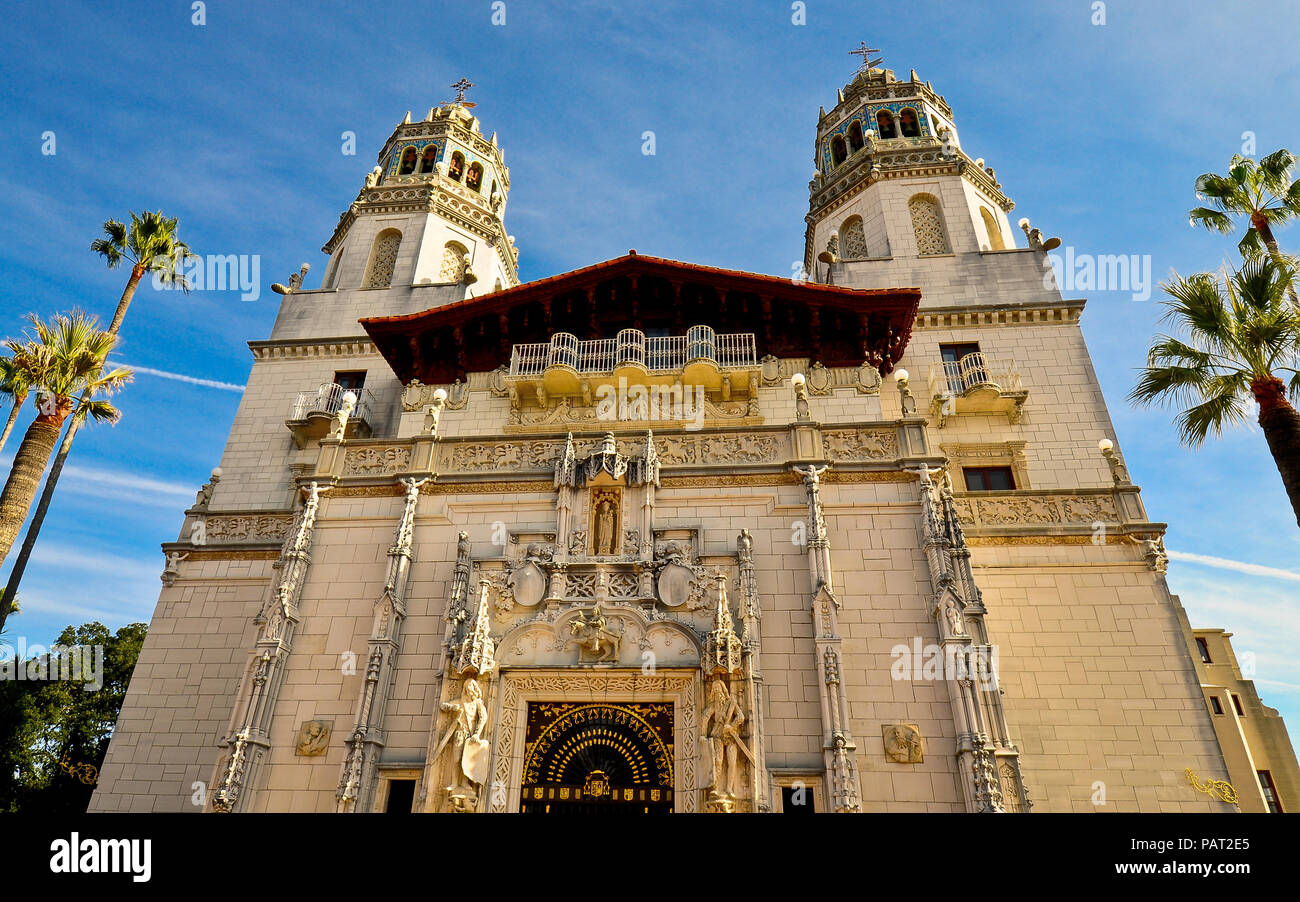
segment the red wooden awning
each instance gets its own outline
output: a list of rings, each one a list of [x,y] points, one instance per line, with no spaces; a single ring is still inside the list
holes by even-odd
[[[365,318],[359,320],[403,384],[417,378],[424,384],[445,384],[474,371],[489,371],[509,362],[513,344],[548,342],[555,332],[569,332],[581,339],[613,337],[619,329],[662,330],[676,336],[697,323],[711,326],[717,333],[754,332],[759,356],[804,357],[827,366],[857,366],[867,359],[886,376],[901,357],[909,339],[921,296],[918,288],[860,290],[709,267],[631,253],[626,256],[504,290],[406,315]]]

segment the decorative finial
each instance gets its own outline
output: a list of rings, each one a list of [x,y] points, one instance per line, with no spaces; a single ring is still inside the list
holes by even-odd
[[[474,103],[465,101],[464,96],[466,91],[470,88],[476,86],[463,77],[459,81],[449,86],[458,92],[454,102],[462,106],[469,107],[475,107]]]
[[[877,48],[869,48],[865,42],[861,42],[859,49],[848,51],[852,55],[857,55],[862,57],[862,62],[859,68],[859,72],[867,72],[874,68],[882,63],[883,58],[872,58],[870,55],[881,51]]]

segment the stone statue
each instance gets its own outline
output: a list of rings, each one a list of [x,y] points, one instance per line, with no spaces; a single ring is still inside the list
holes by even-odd
[[[178,567],[180,562],[188,558],[189,552],[172,551],[165,554],[165,565],[163,573],[161,575],[161,580],[165,586],[169,587],[173,585],[175,580],[179,573]]]
[[[365,188],[372,188],[378,185],[381,178],[382,171],[381,167],[376,166],[367,175],[365,181]]]
[[[489,766],[489,744],[482,736],[487,724],[488,712],[482,700],[482,691],[475,677],[468,677],[463,681],[460,701],[442,703],[441,709],[453,714],[454,718],[447,728],[435,754],[435,759],[447,748],[453,767],[452,783],[446,787],[452,808],[457,811],[471,811],[477,803],[479,790],[487,779]]]
[[[579,614],[569,625],[572,638],[568,644],[579,644],[580,658],[584,653],[595,657],[595,663],[612,663],[618,661],[622,635],[608,628],[606,620],[598,600],[588,612]]]
[[[753,558],[753,539],[748,529],[742,529],[737,541],[738,560],[742,563],[752,562]]]
[[[595,542],[597,554],[614,554],[616,538],[616,511],[612,501],[605,499],[599,503],[596,520],[596,533]]]
[[[426,408],[424,428],[425,434],[436,437],[441,414],[447,400],[447,392],[440,388],[433,392],[431,403]]]
[[[713,780],[709,797],[710,803],[728,812],[739,791],[741,765],[738,757],[742,752],[746,758],[753,759],[738,735],[745,718],[739,704],[729,690],[724,679],[714,679],[710,687],[708,702],[701,715],[701,730],[711,749],[713,766]]]
[[[949,624],[951,634],[955,636],[960,636],[965,634],[964,620],[962,612],[960,608],[950,595],[945,601],[944,612]]]
[[[335,414],[329,438],[341,441],[345,435],[348,421],[357,403],[357,396],[353,391],[344,392],[341,406]]]

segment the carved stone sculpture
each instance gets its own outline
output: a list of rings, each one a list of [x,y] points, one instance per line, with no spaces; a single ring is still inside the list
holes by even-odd
[[[745,720],[743,711],[723,678],[713,679],[710,686],[708,702],[701,715],[701,732],[710,749],[713,771],[708,801],[711,810],[728,813],[734,810],[735,800],[743,783],[741,756],[752,762],[752,755],[740,737],[740,729]]]
[[[326,754],[333,725],[333,720],[309,720],[301,724],[295,747],[295,756],[314,757],[322,756]]]
[[[453,715],[434,754],[435,761],[446,751],[452,770],[452,781],[446,788],[451,809],[459,812],[472,811],[477,804],[480,790],[487,779],[490,761],[489,743],[482,737],[487,725],[488,713],[482,699],[482,691],[475,677],[467,677],[463,682],[459,701],[442,703],[441,709]]]
[[[882,729],[885,753],[888,760],[898,763],[909,764],[917,764],[923,762],[923,753],[921,735],[917,725],[909,723],[885,724]]]
[[[579,660],[586,659],[595,663],[613,663],[618,662],[621,644],[621,634],[610,629],[599,602],[596,602],[589,611],[580,613],[569,625],[571,638],[569,643],[579,645]]]

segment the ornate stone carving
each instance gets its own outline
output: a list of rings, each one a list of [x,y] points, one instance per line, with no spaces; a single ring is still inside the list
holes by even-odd
[[[598,601],[588,611],[579,613],[569,624],[571,638],[570,643],[579,646],[579,662],[598,663],[618,663],[622,637],[621,633],[611,629]]]
[[[529,546],[525,560],[508,575],[507,584],[513,595],[514,600],[519,604],[529,607],[536,605],[545,597],[549,579],[540,565],[543,558],[543,546],[535,542]]]
[[[708,635],[706,642],[704,666],[706,672],[709,676],[720,674],[728,676],[739,674],[741,670],[741,643],[734,630],[733,621],[728,599],[726,575],[718,573],[713,577],[716,587],[716,600],[714,628]]]
[[[441,710],[451,715],[432,758],[437,764],[450,763],[451,782],[445,789],[451,809],[457,812],[473,811],[477,805],[481,789],[488,777],[490,765],[490,746],[484,736],[488,723],[488,712],[482,700],[482,691],[475,676],[470,676],[463,679],[459,701],[441,703]]]
[[[891,460],[898,456],[897,433],[891,429],[830,429],[822,431],[827,459],[834,461],[859,462],[864,461]]]
[[[854,386],[860,394],[878,394],[882,383],[878,369],[869,362],[865,362],[857,369],[857,378]]]
[[[781,384],[781,378],[779,368],[779,359],[773,355],[770,354],[763,357],[760,362],[761,366],[760,373],[763,386],[772,386]]]
[[[342,472],[342,476],[377,476],[390,475],[403,472],[410,467],[411,447],[406,445],[393,445],[391,446],[370,446],[350,447],[346,450]]]
[[[302,723],[300,727],[295,745],[295,756],[316,757],[325,755],[328,749],[329,741],[333,726],[333,720],[310,720]]]
[[[956,500],[956,509],[963,524],[989,526],[1091,524],[1095,522],[1118,522],[1120,518],[1113,496],[1108,494],[1082,495],[1056,495],[1046,493],[1038,496],[966,497]]]
[[[737,798],[744,783],[744,765],[753,762],[753,755],[740,737],[740,730],[746,719],[740,705],[730,689],[725,678],[719,677],[711,681],[707,705],[701,713],[701,735],[709,747],[712,770],[711,779],[705,784],[709,788],[708,803],[710,811],[725,813],[734,811]]]
[[[684,606],[689,610],[699,607],[703,598],[706,577],[703,568],[692,564],[691,550],[688,542],[670,541],[664,545],[662,556],[665,562],[660,570],[657,582],[659,599],[666,605],[673,608]]]
[[[211,515],[206,517],[206,541],[213,544],[235,542],[259,542],[282,541],[286,538],[293,521],[290,514],[267,514]]]
[[[830,395],[832,383],[830,371],[818,361],[812,364],[807,375],[807,383],[810,394],[817,396]]]
[[[592,490],[590,498],[590,509],[591,513],[590,532],[591,537],[590,554],[598,556],[609,556],[621,553],[622,493],[618,488],[597,488]]]
[[[891,761],[904,764],[918,764],[923,762],[923,750],[921,734],[918,725],[910,723],[883,724],[882,731],[886,758]]]

